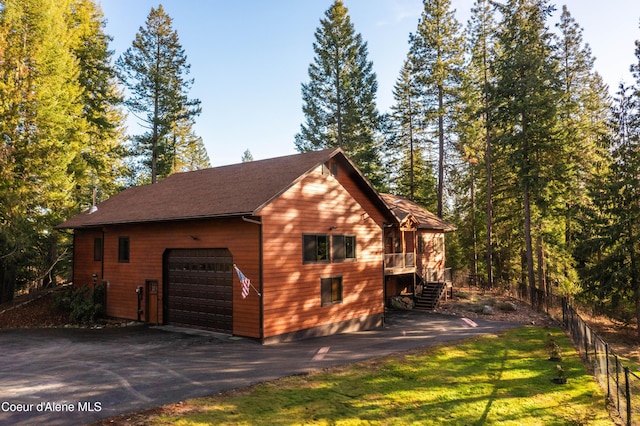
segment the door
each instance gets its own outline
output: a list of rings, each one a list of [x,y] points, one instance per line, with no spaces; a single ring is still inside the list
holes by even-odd
[[[225,248],[215,249],[177,249],[169,250],[165,257],[166,284],[164,289],[165,311],[165,323],[173,325],[202,328],[225,333],[232,333],[233,317],[232,303],[233,259],[229,250]]]

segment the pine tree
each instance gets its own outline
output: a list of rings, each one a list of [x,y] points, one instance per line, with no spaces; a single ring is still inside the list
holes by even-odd
[[[533,240],[534,232],[541,237],[544,224],[543,218],[548,217],[549,207],[555,203],[559,193],[556,188],[560,181],[565,163],[561,154],[564,150],[557,133],[558,126],[559,76],[553,36],[546,27],[546,22],[553,9],[545,0],[510,0],[499,8],[503,17],[497,37],[501,50],[492,67],[497,82],[493,99],[498,108],[495,112],[495,122],[499,132],[495,146],[502,159],[515,173],[519,194],[513,193],[509,196],[519,198],[522,205],[526,281],[531,291],[532,305],[536,303],[535,294],[536,282],[535,278]],[[542,246],[538,240],[538,247]]]
[[[585,280],[587,296],[598,301],[601,305],[608,305],[610,312],[630,310],[635,312],[636,319],[640,321],[640,265],[638,261],[640,232],[640,188],[636,182],[640,173],[640,99],[637,90],[621,84],[612,110],[614,134],[611,146],[613,162],[609,171],[596,189],[597,210],[593,217],[591,239],[584,243],[587,256]],[[638,339],[640,342],[640,325],[638,331]]]
[[[557,151],[555,156],[564,162],[561,184],[557,188],[564,193],[557,204],[551,206],[552,216],[558,218],[555,222],[557,229],[556,235],[548,235],[550,263],[553,267],[546,273],[552,280],[560,285],[565,292],[575,285],[566,275],[575,275],[572,254],[575,237],[584,231],[579,227],[582,220],[578,217],[584,212],[592,209],[592,200],[587,189],[597,175],[608,168],[608,157],[606,147],[609,129],[607,124],[610,112],[610,103],[608,89],[594,69],[594,61],[589,46],[583,42],[582,30],[570,14],[566,6],[563,6],[560,22],[556,25],[559,30],[558,51],[559,76],[561,96],[558,102],[559,126],[559,136],[563,151]]]
[[[561,136],[567,151],[567,161],[574,166],[569,168],[565,177],[567,196],[575,206],[570,206],[567,221],[567,242],[571,241],[571,210],[588,201],[584,197],[582,189],[586,179],[596,171],[602,161],[603,141],[608,132],[607,123],[610,107],[608,88],[602,81],[601,77],[594,71],[594,60],[589,46],[583,43],[582,30],[571,16],[566,6],[563,7],[560,23],[556,25],[560,31],[560,39],[558,44],[560,78],[562,94],[558,108],[561,119]]]
[[[472,254],[465,257],[473,258],[475,263],[480,256],[477,249],[481,235],[486,234],[486,264],[485,268],[488,284],[493,285],[493,180],[491,115],[492,117],[491,90],[494,83],[490,66],[496,54],[495,34],[497,27],[494,17],[494,10],[488,0],[477,0],[471,10],[471,17],[467,25],[467,44],[468,59],[462,74],[460,96],[461,110],[457,125],[458,142],[456,148],[460,157],[469,167],[459,167],[452,175],[452,181],[457,184],[456,192],[457,196],[456,207],[462,211],[457,215],[460,217],[459,228],[468,232],[459,232],[453,237],[463,239],[461,247],[474,249]],[[481,212],[480,202],[486,200],[485,216]]]
[[[123,146],[125,114],[122,110],[122,94],[118,85],[117,76],[113,62],[113,51],[109,50],[108,46],[112,38],[105,33],[105,20],[101,9],[91,0],[74,0],[68,11],[69,30],[72,37],[72,51],[77,59],[80,69],[78,80],[82,89],[81,100],[83,107],[83,116],[86,128],[82,136],[83,147],[74,160],[73,168],[76,189],[75,194],[76,204],[81,208],[86,207],[88,203],[93,202],[93,194],[96,190],[101,197],[105,198],[113,194],[119,189],[118,181],[125,173],[123,161],[126,152]]]
[[[394,171],[393,175],[395,182],[395,192],[419,204],[428,209],[436,209],[436,184],[432,165],[427,157],[429,153],[427,136],[423,129],[425,121],[421,86],[417,84],[416,79],[411,67],[411,63],[407,60],[404,64],[393,91],[395,103],[391,108],[392,134],[387,143],[388,153],[387,158],[391,160]]]
[[[78,82],[79,70],[77,60],[74,56],[72,38],[68,30],[67,12],[71,1],[5,0],[0,11],[0,37],[3,48],[0,52],[0,82],[1,88],[0,119],[0,160],[3,164],[0,174],[0,224],[0,284],[4,297],[12,297],[14,284],[20,287],[30,282],[43,281],[51,265],[51,255],[57,239],[50,230],[65,216],[71,204],[70,195],[74,186],[73,175],[69,173],[73,160],[83,147],[83,133],[86,129],[80,98],[83,90]]]
[[[451,0],[424,0],[424,9],[415,34],[410,34],[410,58],[423,90],[427,121],[426,125],[437,140],[438,150],[438,171],[437,214],[442,218],[443,212],[445,157],[445,142],[453,133],[451,128],[454,124],[456,103],[460,72],[463,64],[463,39],[460,33],[460,25],[455,18],[455,11],[451,9]]]
[[[168,150],[161,158],[158,164],[158,170],[161,171],[161,175],[167,175],[172,173],[197,170],[211,167],[209,158],[205,147],[202,138],[196,135],[193,129],[193,123],[192,119],[182,119],[177,122],[175,126],[167,137],[167,141],[163,145],[167,146]]]
[[[150,166],[151,182],[156,183],[158,176],[166,176],[169,169],[165,166],[172,164],[171,133],[181,120],[188,120],[200,114],[200,100],[188,98],[188,92],[194,81],[187,78],[190,68],[184,50],[180,44],[177,32],[172,27],[172,20],[160,4],[157,9],[152,8],[147,18],[145,27],[140,28],[132,44],[116,62],[123,81],[131,93],[124,103],[148,130],[145,134],[135,136],[138,152],[143,155],[145,164]],[[159,162],[164,162],[163,173],[159,173]]]
[[[251,153],[249,149],[248,149],[246,150],[245,150],[242,156],[241,160],[244,164],[244,162],[249,162],[254,161],[253,155]]]
[[[325,18],[320,20],[320,26],[315,33],[316,42],[312,45],[316,56],[308,68],[309,82],[302,84],[303,110],[305,121],[301,126],[301,132],[295,136],[295,147],[301,152],[332,147],[341,147],[375,186],[382,182],[379,154],[376,145],[376,136],[380,123],[380,119],[375,103],[377,84],[372,62],[368,60],[367,43],[362,41],[362,36],[356,33],[347,10],[342,0],[336,0],[325,13]]]

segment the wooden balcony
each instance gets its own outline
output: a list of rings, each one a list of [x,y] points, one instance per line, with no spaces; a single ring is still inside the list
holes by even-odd
[[[414,253],[393,253],[384,255],[384,275],[397,275],[415,273],[416,271],[416,261]]]

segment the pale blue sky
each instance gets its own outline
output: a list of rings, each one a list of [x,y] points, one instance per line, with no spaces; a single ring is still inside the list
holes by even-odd
[[[213,166],[237,163],[246,149],[251,151],[256,160],[295,153],[294,137],[304,119],[302,112],[301,83],[308,81],[307,69],[314,56],[312,47],[315,29],[334,0],[101,0],[103,11],[108,22],[106,32],[115,38],[111,46],[118,56],[129,47],[140,26],[144,25],[151,8],[161,4],[172,18],[191,67],[191,77],[195,79],[190,95],[202,101],[202,114],[196,118],[196,133],[203,138]],[[596,68],[613,91],[621,81],[632,83],[629,67],[635,60],[634,41],[640,39],[640,0],[566,0],[555,2],[558,10],[549,25],[554,26],[564,3],[583,30],[583,38],[589,43],[596,58]],[[407,52],[409,33],[414,32],[423,7],[421,0],[344,0],[356,30],[368,44],[369,59],[373,61],[378,83],[377,103],[379,112],[386,112],[393,102],[392,90]],[[474,0],[451,0],[459,21],[465,26]]]

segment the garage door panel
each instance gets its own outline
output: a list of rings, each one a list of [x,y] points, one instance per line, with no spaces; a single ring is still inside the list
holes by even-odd
[[[230,333],[232,332],[232,307],[233,259],[228,249],[194,249],[182,250],[170,250],[167,256],[167,282],[165,292],[167,324],[171,324],[204,328]]]

